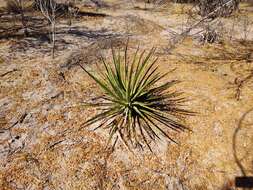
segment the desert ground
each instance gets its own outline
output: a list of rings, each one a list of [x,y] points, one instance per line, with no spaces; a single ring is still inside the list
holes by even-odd
[[[192,4],[165,3],[160,5],[139,1],[105,0],[100,8],[90,3],[78,3],[80,10],[86,14],[74,19],[70,28],[65,19],[58,19],[56,27],[56,44],[55,59],[51,58],[51,42],[44,28],[40,29],[33,35],[24,38],[21,30],[14,33],[5,30],[19,25],[10,21],[11,17],[3,12],[0,16],[0,181],[0,190],[22,189],[27,190],[77,190],[81,189],[88,190],[138,190],[236,190],[234,182],[236,176],[253,176],[253,54],[253,5],[241,3],[238,11],[229,16],[202,23],[178,40],[178,36],[202,18],[189,18],[189,12],[192,8]],[[110,60],[110,47],[123,48],[129,39],[129,53],[134,52],[138,47],[142,50],[148,50],[155,46],[160,71],[172,71],[163,81],[176,80],[182,81],[172,88],[184,93],[188,100],[186,104],[187,109],[194,111],[196,115],[184,118],[184,122],[192,131],[172,134],[178,144],[163,140],[159,141],[152,145],[153,153],[145,148],[141,150],[137,148],[130,152],[120,141],[113,149],[106,149],[108,129],[93,130],[94,126],[78,130],[79,126],[96,113],[96,109],[80,106],[82,102],[89,101],[102,93],[99,87],[77,64],[82,64],[86,69],[95,72],[100,62],[96,55],[102,55]],[[218,37],[212,44],[203,40],[203,29],[206,24],[215,27]],[[40,25],[39,13],[33,14],[28,13]],[[0,1],[2,8],[5,6],[4,1]]]

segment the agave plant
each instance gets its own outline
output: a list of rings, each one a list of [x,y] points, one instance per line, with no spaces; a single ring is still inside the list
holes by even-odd
[[[162,74],[158,72],[157,59],[154,55],[155,49],[151,49],[148,53],[137,50],[130,59],[127,54],[127,45],[125,49],[123,56],[120,52],[116,53],[112,47],[112,59],[111,63],[107,63],[102,57],[102,61],[104,68],[104,73],[100,69],[96,75],[87,70],[80,64],[81,68],[100,86],[104,93],[102,97],[102,101],[94,103],[88,103],[85,105],[96,107],[102,111],[95,116],[85,122],[82,126],[83,127],[89,126],[97,122],[100,123],[96,129],[103,127],[109,129],[109,143],[114,135],[116,135],[115,142],[116,143],[118,136],[128,148],[131,145],[142,145],[146,144],[150,151],[152,151],[150,144],[151,142],[161,138],[163,136],[171,141],[176,142],[169,134],[169,130],[179,131],[183,131],[188,128],[181,123],[181,116],[191,114],[193,113],[186,110],[181,107],[185,101],[185,97],[181,97],[182,93],[171,91],[171,86],[179,82],[174,80],[169,82],[161,83],[168,73]]]

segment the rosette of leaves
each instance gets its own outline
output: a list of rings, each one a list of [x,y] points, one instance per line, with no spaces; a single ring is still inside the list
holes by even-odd
[[[161,83],[165,78],[169,72],[161,74],[158,70],[157,59],[154,55],[156,49],[152,49],[148,52],[137,50],[130,59],[128,55],[127,45],[124,53],[116,52],[112,47],[112,61],[108,62],[105,59],[101,58],[104,69],[98,69],[97,73],[95,74],[80,65],[85,72],[97,83],[105,94],[101,97],[102,101],[94,103],[87,103],[86,106],[96,107],[100,112],[96,115],[83,123],[82,127],[90,126],[95,123],[99,123],[98,128],[105,128],[109,129],[109,142],[114,138],[116,143],[119,137],[128,148],[132,145],[146,145],[152,152],[151,143],[164,137],[171,141],[176,142],[170,135],[170,130],[178,132],[188,129],[181,121],[183,115],[191,115],[194,113],[181,108],[186,100],[180,92],[172,91],[171,87],[179,82],[175,80]]]

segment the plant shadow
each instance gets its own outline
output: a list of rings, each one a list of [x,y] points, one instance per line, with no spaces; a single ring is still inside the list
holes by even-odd
[[[238,144],[239,137],[239,133],[243,128],[245,125],[244,123],[248,116],[250,114],[253,112],[253,108],[251,108],[251,109],[244,113],[240,119],[237,127],[234,132],[233,137],[233,155],[236,163],[241,172],[242,176],[236,176],[235,179],[235,187],[240,188],[241,188],[244,190],[252,189],[253,187],[253,176],[249,176],[250,172],[252,175],[253,169],[253,160],[251,161],[252,165],[249,169],[244,166],[242,162],[247,158],[251,155],[250,154],[249,151],[246,151],[246,152],[242,158],[239,158],[239,142]],[[251,124],[247,124],[251,127],[253,127],[253,123],[249,123]]]

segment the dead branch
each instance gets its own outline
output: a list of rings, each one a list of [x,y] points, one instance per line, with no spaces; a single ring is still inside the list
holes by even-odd
[[[176,45],[181,42],[187,37],[190,32],[204,22],[209,20],[212,21],[217,18],[213,16],[218,12],[224,7],[230,4],[233,0],[229,0],[228,2],[224,3],[218,7],[213,11],[211,12],[207,15],[195,23],[191,26],[189,27],[177,36],[172,40],[172,46],[166,50],[169,51],[170,51],[175,48]]]
[[[0,77],[3,77],[11,73],[18,71],[18,69],[14,69],[10,71],[8,71],[0,75]]]
[[[241,92],[243,87],[246,83],[252,79],[253,79],[253,69],[250,74],[243,79],[241,81],[239,78],[235,78],[234,83],[236,85],[236,89],[235,92],[236,90],[235,96],[236,100],[240,100]]]

